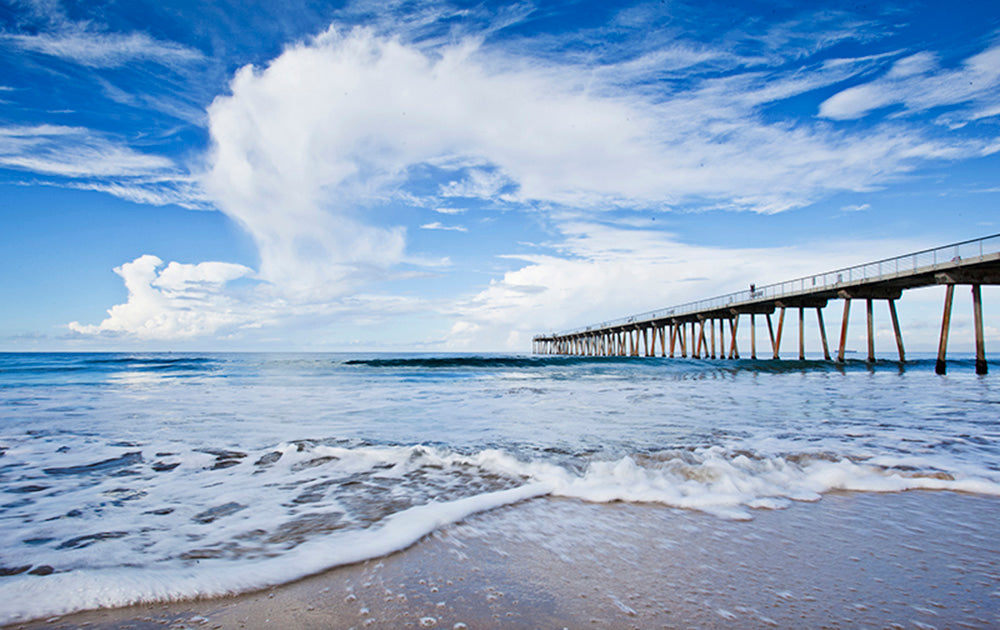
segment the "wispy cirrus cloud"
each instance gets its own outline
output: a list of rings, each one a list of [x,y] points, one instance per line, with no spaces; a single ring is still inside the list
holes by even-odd
[[[430,230],[453,231],[462,232],[466,232],[469,230],[463,226],[451,225],[446,225],[439,222],[431,222],[420,226],[421,229]]]
[[[996,44],[983,51],[969,57],[953,68],[943,68],[937,55],[926,50],[897,60],[884,75],[874,80],[842,90],[821,103],[819,112],[821,116],[836,120],[858,119],[880,109],[893,106],[902,108],[902,114],[911,114],[946,106],[961,106],[961,110],[942,116],[941,122],[959,127],[972,120],[1000,115],[1000,44]]]
[[[33,34],[10,33],[0,34],[0,42],[23,51],[46,55],[93,68],[112,68],[138,61],[149,61],[171,66],[187,64],[205,59],[201,52],[189,47],[173,42],[156,40],[141,32],[121,33],[92,31],[78,25],[72,25],[58,31]]]
[[[85,128],[58,125],[0,126],[0,166],[28,171],[41,174],[69,177],[99,177],[147,175],[151,173],[165,173],[175,169],[174,163],[165,157],[141,153]]]
[[[37,183],[104,192],[132,202],[155,205],[177,204],[190,208],[206,208],[208,204],[196,179],[172,160],[163,156],[138,151],[115,139],[86,128],[60,125],[0,126],[0,167],[48,177]]]
[[[842,211],[847,212],[863,212],[871,209],[871,205],[867,203],[862,204],[855,204],[843,206],[841,208]]]

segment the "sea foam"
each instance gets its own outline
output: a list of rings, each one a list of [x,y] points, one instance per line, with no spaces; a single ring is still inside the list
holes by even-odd
[[[5,544],[21,550],[5,560],[14,565],[55,567],[53,575],[22,574],[0,578],[0,622],[6,623],[84,609],[244,592],[286,582],[338,566],[375,558],[406,548],[437,529],[488,510],[546,496],[567,497],[590,502],[633,502],[699,510],[725,518],[750,519],[755,509],[782,509],[794,501],[815,501],[831,490],[890,492],[915,489],[964,491],[1000,495],[1000,484],[995,479],[889,466],[819,454],[767,456],[712,447],[635,454],[611,461],[592,461],[584,467],[564,466],[542,458],[526,459],[497,448],[465,453],[432,446],[339,446],[307,441],[280,444],[271,449],[249,453],[207,449],[174,455],[179,465],[166,473],[150,473],[156,454],[136,451],[88,465],[46,469],[53,486],[40,491],[39,502],[23,506],[41,515],[77,505],[80,515],[34,522],[29,518],[5,531]],[[36,545],[15,545],[31,536],[52,541]],[[70,477],[78,484],[59,493]],[[324,491],[307,495],[318,484]],[[137,488],[132,494],[121,485]]]

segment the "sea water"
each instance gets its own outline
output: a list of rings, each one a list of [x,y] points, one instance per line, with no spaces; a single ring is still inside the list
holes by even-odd
[[[951,362],[948,376],[937,376],[929,359],[897,363],[599,358],[513,356],[348,354],[0,354],[0,624],[90,608],[235,593],[283,583],[335,566],[375,558],[409,546],[435,530],[502,506],[527,506],[561,497],[592,503],[624,502],[709,513],[719,519],[742,520],[801,501],[814,502],[833,490],[873,493],[946,490],[1000,497],[1000,383],[994,375],[975,376],[971,360]]]

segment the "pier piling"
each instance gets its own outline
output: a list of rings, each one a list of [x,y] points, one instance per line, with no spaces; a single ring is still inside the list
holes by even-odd
[[[805,359],[805,353],[804,330],[805,326],[804,321],[804,307],[798,307],[799,331],[799,360],[801,361]]]
[[[843,314],[837,360],[840,364],[845,361],[845,353],[849,319],[851,298],[847,297],[844,300],[844,307]]]
[[[823,317],[821,308],[816,306],[817,321],[820,333],[823,351],[825,360],[829,361],[831,358],[829,350]]]
[[[875,359],[874,333],[873,326],[873,300],[867,297],[866,302],[867,339],[867,363],[874,363]]]
[[[935,370],[937,374],[942,375],[946,374],[946,354],[949,332],[954,290],[954,284],[948,284],[946,288],[942,324]]]
[[[888,304],[890,313],[900,362],[905,362],[905,355],[901,331],[895,306],[895,300],[889,299]]]
[[[980,284],[973,284],[972,289],[974,316],[976,359],[976,373],[980,375],[986,375],[988,370],[985,355],[985,349]]]

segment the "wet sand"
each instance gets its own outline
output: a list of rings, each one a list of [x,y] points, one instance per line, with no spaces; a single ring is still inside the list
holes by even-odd
[[[944,492],[915,491],[891,494],[833,493],[816,503],[795,503],[783,510],[756,510],[752,521],[732,521],[705,514],[650,505],[583,503],[575,500],[539,499],[479,515],[433,534],[403,552],[361,564],[337,568],[294,583],[239,596],[87,612],[8,627],[39,628],[372,628],[813,628],[1000,628],[1000,498]]]

